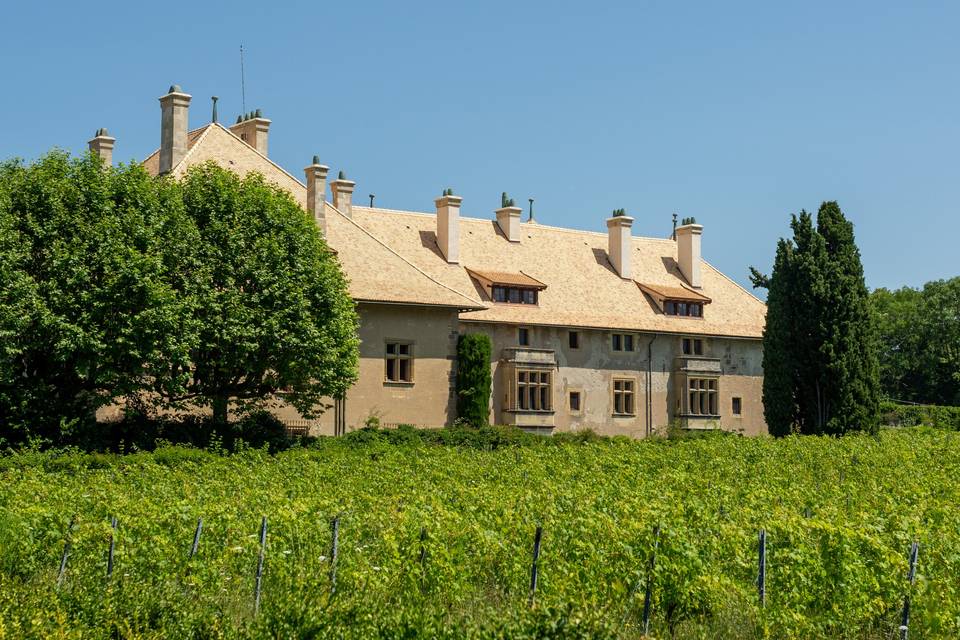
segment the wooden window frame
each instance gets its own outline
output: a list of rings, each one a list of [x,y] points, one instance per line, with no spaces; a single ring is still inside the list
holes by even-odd
[[[663,305],[664,315],[680,317],[685,317],[703,319],[704,303],[700,301],[680,300],[672,299],[670,300],[665,300]]]
[[[406,385],[413,384],[415,380],[415,342],[410,340],[404,340],[391,338],[385,340],[384,361],[384,380],[385,384],[393,384]],[[402,366],[400,366],[403,361],[409,363],[407,367],[407,378],[401,377]],[[390,378],[391,361],[395,362],[395,378]],[[395,346],[395,352],[391,354],[391,346]],[[406,353],[402,353],[404,347],[406,347]]]
[[[501,304],[513,304],[530,305],[535,306],[539,304],[539,289],[531,287],[521,287],[508,285],[492,284],[490,291],[490,297],[493,302]]]
[[[614,377],[611,381],[611,412],[614,417],[635,417],[637,406],[637,383],[635,378],[625,377]],[[622,410],[618,411],[618,404]]]

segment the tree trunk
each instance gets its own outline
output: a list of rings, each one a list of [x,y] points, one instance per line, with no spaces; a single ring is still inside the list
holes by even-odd
[[[212,403],[213,419],[214,423],[226,425],[228,421],[228,400],[227,396],[215,396]]]

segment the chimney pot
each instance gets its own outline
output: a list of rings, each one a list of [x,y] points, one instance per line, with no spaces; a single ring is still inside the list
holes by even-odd
[[[690,285],[695,288],[702,288],[701,265],[701,241],[703,226],[696,223],[695,218],[686,218],[682,226],[676,227],[677,255],[677,262],[679,269]]]
[[[191,96],[183,92],[178,85],[171,85],[169,93],[159,98],[162,113],[161,124],[161,140],[159,162],[159,173],[166,173],[172,170],[183,158],[187,151],[188,113]]]
[[[606,220],[608,231],[608,256],[614,268],[620,277],[624,279],[632,279],[631,261],[632,241],[631,230],[634,219],[619,210],[614,215]]]
[[[268,142],[269,128],[272,121],[262,116],[262,111],[258,109],[238,118],[238,122],[231,126],[230,130],[242,140],[255,149],[264,156],[268,156]]]
[[[345,174],[341,169],[338,179],[330,182],[333,200],[333,206],[346,216],[352,219],[352,196],[356,182],[344,178]]]
[[[304,169],[307,183],[307,209],[313,216],[325,239],[328,233],[324,204],[325,200],[326,182],[329,168],[319,163],[319,157],[314,155],[312,164]]]
[[[110,136],[106,128],[101,128],[97,130],[95,137],[88,141],[88,145],[89,149],[97,154],[100,158],[103,164],[108,167],[112,165],[112,155],[115,144],[115,138]]]
[[[437,242],[442,253],[447,262],[453,264],[459,263],[459,219],[462,197],[453,195],[453,189],[444,189],[444,195],[435,200],[437,212]]]

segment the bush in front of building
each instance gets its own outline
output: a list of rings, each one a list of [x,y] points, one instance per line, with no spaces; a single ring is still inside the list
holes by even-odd
[[[491,373],[491,359],[492,345],[489,336],[482,334],[466,334],[459,337],[457,355],[457,379],[456,383],[457,399],[457,412],[460,420],[474,427],[489,425],[489,404],[492,384]]]

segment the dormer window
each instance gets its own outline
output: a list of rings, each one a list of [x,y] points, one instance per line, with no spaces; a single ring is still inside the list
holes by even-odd
[[[492,296],[493,301],[497,302],[519,304],[530,304],[534,305],[538,304],[538,293],[537,289],[516,287],[499,285],[492,285]]]
[[[699,302],[678,300],[666,300],[664,304],[664,314],[674,316],[703,317],[703,303]]]
[[[638,287],[651,298],[662,313],[667,316],[702,318],[704,314],[704,306],[712,301],[709,297],[684,286],[675,286],[643,283],[637,282]]]
[[[484,290],[491,300],[496,303],[513,304],[538,305],[539,301],[539,293],[547,288],[546,284],[522,272],[512,273],[506,272],[473,270],[468,268],[467,272]]]

